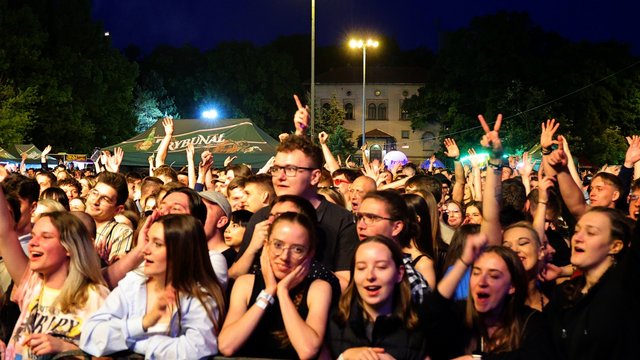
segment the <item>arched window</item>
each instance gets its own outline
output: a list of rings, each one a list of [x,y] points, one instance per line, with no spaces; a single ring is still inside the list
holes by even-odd
[[[381,162],[382,158],[382,149],[380,145],[376,144],[375,144],[370,147],[369,156],[369,160],[372,161],[376,159],[380,160]]]
[[[435,145],[436,143],[435,134],[429,131],[427,131],[423,133],[422,137],[423,151],[427,151],[431,152],[435,151]]]
[[[382,120],[386,120],[387,118],[387,108],[386,104],[382,103],[378,105],[378,119]]]
[[[354,119],[353,108],[353,104],[349,103],[346,103],[344,106],[345,118],[347,120],[352,120]]]
[[[377,119],[377,108],[375,104],[371,103],[368,106],[368,107],[367,119]]]

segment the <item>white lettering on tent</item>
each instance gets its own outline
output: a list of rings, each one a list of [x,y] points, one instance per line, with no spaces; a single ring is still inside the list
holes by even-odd
[[[207,135],[209,136],[198,135],[187,139],[175,141],[171,142],[170,147],[169,145],[169,150],[173,151],[183,149],[187,147],[191,142],[194,146],[205,145],[210,145],[214,143],[219,143],[224,141],[224,133],[218,133],[220,134]]]

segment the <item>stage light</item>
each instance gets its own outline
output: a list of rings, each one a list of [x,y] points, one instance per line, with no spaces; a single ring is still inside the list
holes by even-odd
[[[209,109],[202,112],[201,117],[206,119],[210,119],[212,120],[217,118],[218,116],[218,111],[215,109]]]

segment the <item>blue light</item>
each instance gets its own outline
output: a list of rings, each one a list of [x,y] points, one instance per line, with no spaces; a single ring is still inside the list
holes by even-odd
[[[201,115],[202,118],[211,119],[216,119],[218,116],[218,111],[215,109],[209,109],[204,111],[203,111]]]

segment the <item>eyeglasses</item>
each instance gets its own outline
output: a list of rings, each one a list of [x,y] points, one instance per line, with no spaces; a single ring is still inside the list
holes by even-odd
[[[362,219],[366,225],[371,225],[379,221],[384,220],[394,221],[398,219],[396,219],[379,216],[374,214],[367,213],[363,213],[357,212],[359,213],[354,213],[356,223],[360,222]]]
[[[640,200],[640,195],[634,194],[629,194],[628,197],[628,202],[634,202],[638,200],[639,198]]]
[[[109,197],[105,195],[103,195],[96,189],[92,189],[88,192],[88,196],[94,197],[98,197],[98,200],[100,204],[104,203],[108,205],[112,205],[115,201]]]
[[[280,256],[285,250],[289,250],[289,253],[293,258],[298,260],[303,258],[307,252],[307,247],[300,245],[295,245],[285,246],[283,241],[275,240],[270,243],[270,249],[273,256]]]
[[[310,170],[308,171],[316,170],[316,168],[303,167],[297,166],[288,165],[283,167],[284,166],[280,166],[274,165],[269,170],[269,174],[273,177],[281,175],[281,171],[285,171],[284,172],[287,177],[295,177],[297,174],[299,170]]]
[[[344,183],[347,184],[351,184],[351,182],[347,180],[343,179],[341,179],[335,178],[337,179],[333,179],[334,186],[338,186]]]

